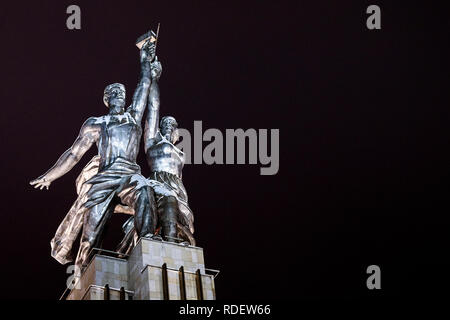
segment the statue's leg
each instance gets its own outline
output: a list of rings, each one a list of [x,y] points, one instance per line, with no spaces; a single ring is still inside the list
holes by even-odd
[[[80,246],[77,257],[76,261],[76,265],[80,268],[79,270],[87,264],[87,260],[90,250],[98,245],[101,238],[102,233],[106,223],[110,217],[113,211],[113,208],[111,208],[111,202],[109,198],[107,200],[101,203],[94,206],[87,211],[84,216],[83,225],[83,229],[81,237]]]
[[[178,222],[177,225],[177,237],[183,240],[185,240],[181,243],[188,244],[194,246],[197,244],[193,235],[190,231],[188,227]]]
[[[172,196],[165,196],[158,202],[158,214],[160,219],[163,237],[167,241],[176,241],[173,239],[177,237],[177,217],[179,213],[178,210],[178,203],[176,198]]]
[[[139,237],[143,237],[152,235],[155,233],[156,225],[156,203],[155,196],[153,191],[150,187],[146,186],[136,191],[136,199],[134,203],[134,222],[136,231]]]
[[[125,187],[118,195],[122,203],[134,209],[134,226],[139,237],[152,236],[155,232],[157,220],[156,215],[156,202],[153,190],[149,185],[142,185],[138,188],[133,185]],[[142,177],[142,179],[146,179]]]

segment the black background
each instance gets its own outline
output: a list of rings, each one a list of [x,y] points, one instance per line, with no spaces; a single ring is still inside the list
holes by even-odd
[[[2,148],[1,223],[2,228],[1,269],[3,298],[57,299],[65,288],[66,269],[50,257],[50,239],[75,198],[74,179],[96,151],[92,148],[72,171],[52,184],[49,191],[36,191],[27,183],[46,171],[71,144],[85,118],[108,113],[101,100],[104,87],[112,81],[126,84],[128,103],[137,82],[139,67],[135,38],[162,22],[157,52],[164,69],[160,83],[163,114],[175,115],[181,127],[192,130],[194,120],[202,120],[204,131],[208,128],[280,128],[280,171],[274,176],[259,176],[259,165],[186,165],[182,175],[194,211],[197,244],[204,248],[206,267],[222,270],[216,281],[217,299],[389,297],[448,295],[449,182],[448,41],[449,22],[447,12],[440,5],[399,1],[353,1],[241,2],[89,1],[15,1],[0,5],[2,123],[0,127]],[[366,268],[373,263],[382,267],[382,289],[376,292],[366,289]],[[81,6],[82,30],[66,29],[66,7],[72,3]],[[366,29],[367,5],[379,4],[382,14],[382,30]],[[114,217],[108,235],[111,248],[119,240],[122,217]],[[138,158],[144,174],[148,174],[143,151]]]

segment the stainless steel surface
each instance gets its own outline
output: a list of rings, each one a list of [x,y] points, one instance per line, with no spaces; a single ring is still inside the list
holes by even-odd
[[[162,66],[155,55],[156,43],[147,40],[140,50],[141,73],[140,80],[134,93],[131,106],[125,108],[126,91],[122,84],[114,83],[105,87],[103,100],[110,112],[105,116],[89,118],[82,126],[79,134],[74,143],[45,174],[30,182],[35,188],[48,189],[51,183],[72,169],[90,147],[96,144],[99,153],[83,169],[76,181],[78,197],[59,227],[51,243],[53,257],[62,264],[73,261],[72,247],[75,240],[81,231],[81,242],[76,261],[80,271],[86,263],[90,250],[101,243],[105,224],[114,212],[132,215],[124,225],[125,236],[119,245],[118,251],[123,254],[130,252],[139,237],[150,237],[175,242],[181,240],[188,244],[195,245],[193,221],[193,214],[188,205],[188,197],[182,181],[182,170],[185,162],[183,152],[175,145],[179,137],[178,124],[173,117],[167,116],[159,120],[160,98],[158,82],[162,72]],[[142,131],[141,123],[146,106],[148,110],[144,128],[145,149],[148,164],[151,170],[151,175],[147,180],[142,176],[140,168],[136,163]]]
[[[142,131],[141,124],[151,84],[151,63],[155,58],[155,43],[146,42],[140,52],[141,71],[140,80],[134,93],[131,106],[125,109],[125,87],[118,83],[107,86],[104,93],[104,102],[109,108],[109,113],[105,116],[89,118],[82,126],[78,136],[73,144],[45,174],[30,182],[35,188],[48,189],[52,182],[59,178],[72,169],[85,153],[89,149],[95,144],[98,149],[98,157],[92,167],[83,170],[82,174],[90,177],[77,179],[77,188],[79,196],[58,230],[52,243],[52,255],[61,263],[72,261],[71,252],[72,243],[77,236],[81,226],[83,227],[80,248],[76,264],[81,267],[91,248],[99,244],[105,224],[118,204],[126,205],[134,210],[134,225],[139,236],[147,236],[153,234],[155,230],[155,201],[153,191],[144,178],[140,173],[140,168],[136,163]],[[94,176],[89,175],[96,171]]]

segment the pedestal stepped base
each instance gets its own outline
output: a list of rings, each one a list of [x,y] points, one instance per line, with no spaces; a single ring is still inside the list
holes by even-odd
[[[205,273],[203,249],[198,247],[180,245],[173,243],[157,241],[141,238],[127,259],[121,259],[100,254],[96,254],[77,282],[78,284],[67,296],[66,300],[117,300],[121,299],[150,300],[180,300],[184,299],[191,300],[215,300],[214,275]]]

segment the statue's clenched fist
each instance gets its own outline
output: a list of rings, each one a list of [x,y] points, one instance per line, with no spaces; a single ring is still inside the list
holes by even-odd
[[[151,42],[148,40],[147,40],[142,47],[140,52],[141,62],[142,63],[146,62],[147,61],[152,62],[155,58],[156,48],[156,44],[155,42]]]

